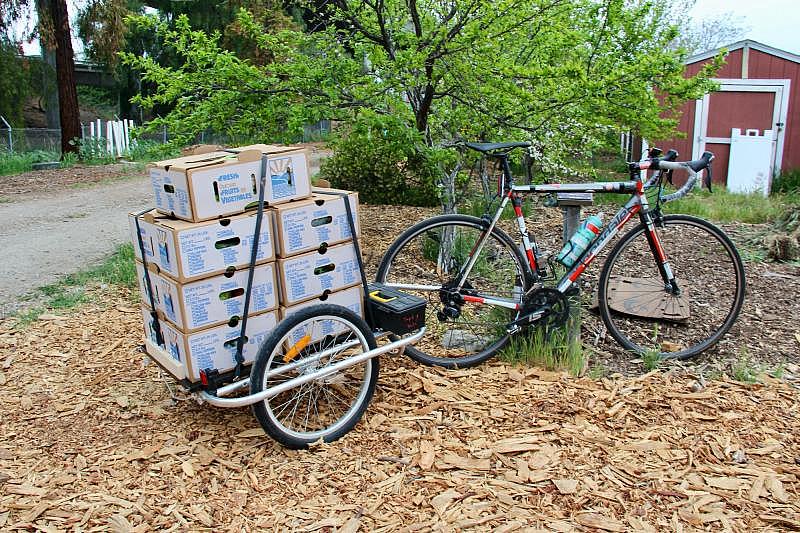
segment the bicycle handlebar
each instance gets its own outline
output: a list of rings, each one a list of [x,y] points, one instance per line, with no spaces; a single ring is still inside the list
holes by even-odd
[[[711,170],[710,165],[715,157],[712,153],[707,151],[698,159],[693,161],[681,162],[668,161],[670,158],[674,159],[678,154],[672,150],[663,158],[653,158],[647,161],[636,163],[631,163],[630,167],[632,171],[649,169],[667,171],[671,172],[675,170],[684,170],[688,173],[689,177],[687,181],[680,189],[673,193],[661,197],[660,201],[665,203],[683,197],[694,187],[697,180],[698,171],[699,172],[707,169],[707,184],[710,190],[711,178]],[[658,180],[661,174],[656,174],[645,184],[645,188],[652,187]]]
[[[693,189],[697,180],[698,173],[708,168],[715,157],[711,152],[705,151],[700,158],[694,161],[682,162],[674,162],[659,160],[655,160],[652,168],[664,170],[685,170],[689,175],[687,182],[677,191],[661,198],[662,202],[667,202],[678,199],[684,196]]]

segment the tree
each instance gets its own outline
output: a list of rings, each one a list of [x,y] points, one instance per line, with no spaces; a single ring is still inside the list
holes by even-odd
[[[58,88],[62,154],[70,152],[78,152],[78,146],[73,142],[81,136],[77,93],[74,76],[74,57],[66,0],[37,0],[36,6],[39,16],[37,31],[39,36],[48,47],[55,50]],[[26,16],[31,7],[29,0],[0,0],[0,29],[5,30],[14,22]]]
[[[29,83],[29,69],[24,60],[19,57],[17,46],[4,36],[0,34],[0,114],[14,127],[23,127],[23,106],[28,95]],[[0,122],[0,128],[7,127]]]
[[[711,86],[707,80],[713,66],[694,78],[683,78],[683,52],[668,49],[677,31],[664,22],[666,5],[641,0],[454,0],[446,3],[429,0],[329,0],[325,19],[333,22],[312,35],[289,30],[257,35],[258,26],[246,12],[239,13],[238,22],[273,60],[258,66],[220,48],[220,34],[194,31],[185,17],[172,29],[144,17],[134,23],[151,26],[184,61],[180,68],[166,68],[147,57],[125,56],[122,60],[143,72],[143,77],[157,86],[155,94],[138,99],[144,106],[173,103],[173,111],[153,125],[167,124],[187,139],[206,127],[241,135],[261,129],[274,139],[292,137],[303,125],[322,117],[349,121],[358,120],[366,109],[374,116],[390,116],[415,130],[419,152],[431,154],[449,140],[460,138],[493,140],[526,139],[536,142],[542,159],[554,169],[569,161],[575,147],[595,145],[610,129],[628,128],[653,138],[665,135],[675,124],[675,117],[663,117],[663,107],[672,108],[685,99],[698,97]],[[453,158],[444,158],[449,168],[442,168],[444,209],[453,210]]]
[[[61,148],[62,154],[79,152],[75,141],[81,138],[79,111],[76,86],[74,75],[75,68],[71,34],[66,0],[49,0],[48,6],[53,28],[53,40],[56,58],[56,72],[58,84],[60,126],[61,126]]]
[[[751,28],[745,24],[743,19],[730,12],[724,12],[699,18],[688,15],[696,4],[698,0],[671,0],[667,7],[669,12],[681,16],[681,23],[678,34],[671,44],[673,48],[685,50],[688,54],[692,55],[716,49],[734,42],[743,38]]]

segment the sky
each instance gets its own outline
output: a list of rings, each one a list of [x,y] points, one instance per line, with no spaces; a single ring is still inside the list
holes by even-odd
[[[704,17],[718,17],[724,13],[731,12],[742,26],[750,28],[741,39],[752,39],[776,48],[800,55],[800,0],[697,0],[689,15],[696,20],[700,20]],[[74,22],[78,5],[84,5],[86,0],[72,0],[68,2],[70,17]],[[23,45],[26,54],[39,54],[38,42]],[[675,22],[679,23],[684,16],[680,13],[675,13]],[[76,41],[74,45],[78,54],[82,51],[82,45]]]
[[[741,21],[741,26],[749,26],[750,28],[741,39],[751,39],[772,47],[800,55],[800,0],[698,0],[690,13],[693,19],[700,20],[704,17],[716,17],[726,12],[730,12]]]

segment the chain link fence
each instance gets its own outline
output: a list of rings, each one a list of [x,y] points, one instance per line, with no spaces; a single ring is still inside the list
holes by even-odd
[[[0,152],[27,152],[36,150],[60,152],[61,142],[61,134],[59,129],[30,128],[0,128]],[[325,139],[330,133],[332,125],[330,120],[322,120],[315,124],[305,126],[303,133],[303,142],[312,142]],[[241,144],[236,140],[227,135],[208,131],[198,134],[195,140],[195,144],[217,144],[224,145]],[[142,133],[136,137],[140,139],[165,144],[172,138],[165,127],[161,132]],[[82,124],[82,138],[88,138],[90,134],[90,128],[88,124]]]

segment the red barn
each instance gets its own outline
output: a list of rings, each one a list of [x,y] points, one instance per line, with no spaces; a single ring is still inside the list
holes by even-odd
[[[684,105],[678,129],[685,134],[685,138],[658,142],[657,145],[665,149],[675,147],[679,152],[681,160],[695,159],[706,149],[717,155],[713,168],[713,182],[727,185],[730,190],[748,191],[761,190],[768,193],[773,176],[780,172],[800,168],[800,56],[750,40],[744,40],[724,47],[727,51],[725,65],[718,71],[716,80],[720,85],[720,89]],[[689,58],[686,63],[686,75],[696,75],[704,63],[710,61],[722,49],[716,49]]]

